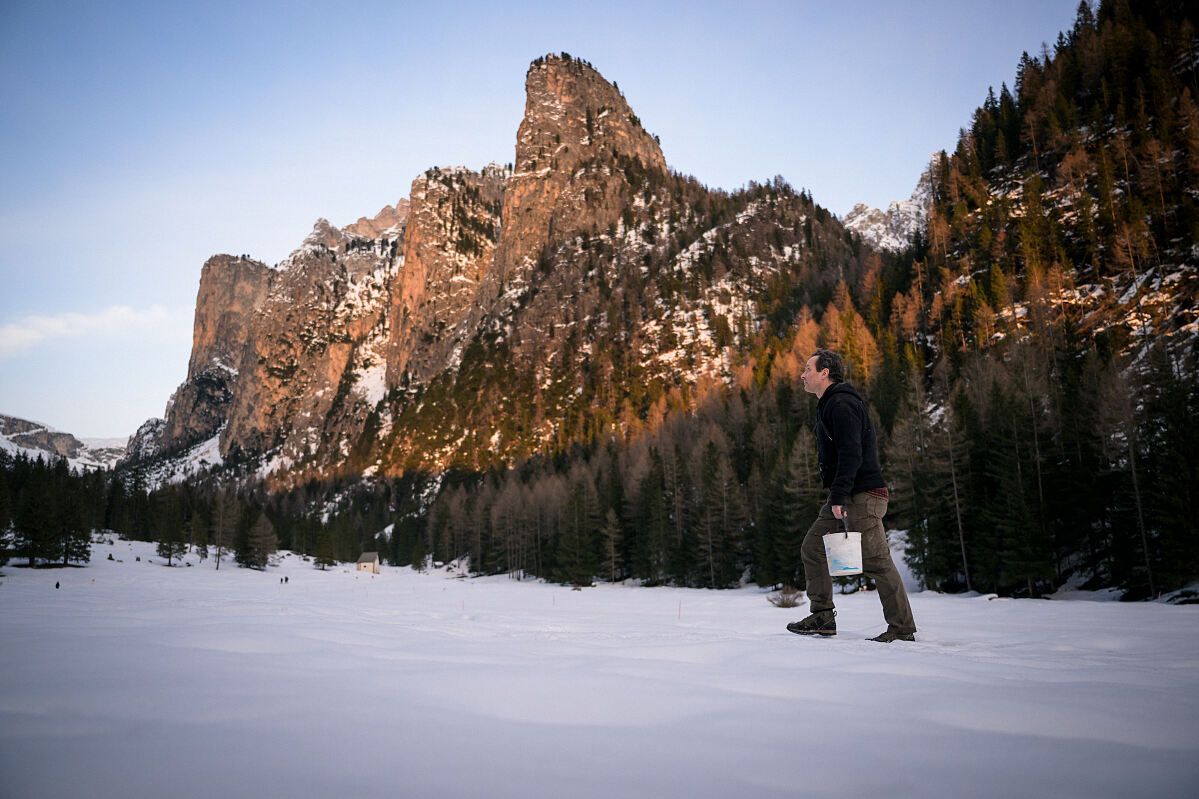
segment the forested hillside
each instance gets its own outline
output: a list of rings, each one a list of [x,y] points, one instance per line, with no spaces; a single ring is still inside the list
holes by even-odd
[[[1106,2],[1094,13],[1081,3],[1074,28],[1038,57],[1022,56],[1015,88],[990,94],[942,166],[926,242],[895,269],[888,312],[907,370],[929,379],[911,380],[888,447],[889,474],[900,490],[896,510],[910,533],[913,563],[932,585],[989,589],[1058,584],[1071,573],[1143,594],[1177,586],[1199,574],[1199,530],[1195,522],[1196,470],[1188,455],[1197,445],[1195,362],[1199,161],[1198,42],[1186,4]]]

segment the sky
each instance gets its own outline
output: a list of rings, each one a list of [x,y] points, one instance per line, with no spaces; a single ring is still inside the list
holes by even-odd
[[[110,3],[0,0],[0,251],[0,413],[35,420],[81,437],[128,437],[147,419],[163,415],[168,398],[186,376],[200,269],[213,253],[245,254],[274,265],[300,244],[319,217],[342,227],[408,195],[412,180],[431,166],[463,165],[474,169],[514,160],[516,131],[524,111],[524,75],[531,60],[550,52],[580,56],[618,85],[647,130],[659,136],[669,166],[710,186],[732,190],[779,175],[840,217],[859,202],[880,208],[909,196],[933,152],[952,148],[990,87],[1012,86],[1021,52],[1035,54],[1073,24],[1078,0],[855,2],[540,2],[501,3],[301,2]]]

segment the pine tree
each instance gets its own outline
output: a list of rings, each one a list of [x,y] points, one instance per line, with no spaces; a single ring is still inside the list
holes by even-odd
[[[211,539],[215,552],[216,561],[215,568],[219,570],[222,557],[233,545],[239,513],[237,500],[222,491],[218,491],[214,499],[214,508],[211,520]]]
[[[9,475],[11,468],[8,453],[0,452],[0,567],[8,563],[13,543],[12,536],[13,507],[12,495],[9,483]]]
[[[250,529],[248,536],[248,558],[242,564],[260,570],[264,569],[269,561],[269,556],[275,552],[277,547],[277,540],[273,524],[265,512],[260,514]]]
[[[324,570],[336,564],[336,562],[334,558],[332,536],[327,526],[322,526],[317,536],[314,554],[315,564],[318,569]]]
[[[419,572],[425,571],[428,556],[423,535],[417,535],[414,540],[410,556],[410,561],[413,569]]]
[[[1199,523],[1196,516],[1199,511],[1199,471],[1193,454],[1199,451],[1199,390],[1183,376],[1194,373],[1194,364],[1186,371],[1184,363],[1169,352],[1165,344],[1159,344],[1150,352],[1146,397],[1140,416],[1140,438],[1146,442],[1148,453],[1146,468],[1153,537],[1148,540],[1155,554],[1154,572],[1159,579],[1161,590],[1177,590],[1199,575]]]
[[[235,525],[232,541],[232,547],[235,560],[239,566],[246,568],[258,568],[259,564],[251,542],[251,530],[260,515],[261,511],[248,504],[242,506]]]
[[[667,566],[669,555],[670,518],[667,503],[661,459],[656,450],[651,452],[649,469],[641,480],[636,493],[637,499],[634,525],[640,532],[637,551],[638,571],[650,585],[660,583],[668,579]]]
[[[1156,596],[1157,590],[1153,567],[1153,554],[1145,510],[1144,469],[1141,436],[1135,408],[1135,400],[1130,383],[1113,364],[1100,387],[1100,417],[1107,435],[1105,443],[1111,452],[1109,459],[1113,466],[1127,475],[1133,498],[1133,518],[1140,545],[1140,559],[1144,566],[1144,579],[1150,596]],[[1126,367],[1125,374],[1131,374],[1130,368]]]
[[[572,468],[570,489],[561,521],[561,528],[556,556],[558,581],[577,586],[589,586],[596,572],[596,536],[599,524],[598,500],[590,476],[581,464],[577,464]]]
[[[616,582],[623,565],[623,530],[619,519],[614,509],[609,507],[605,513],[603,526],[600,531],[601,540],[603,551],[603,565],[607,572],[609,581]]]
[[[172,566],[174,559],[182,558],[186,551],[187,543],[184,534],[178,497],[174,490],[168,488],[159,492],[156,498],[154,520],[155,536],[158,542],[157,553],[160,557],[167,558],[167,566]]]
[[[66,460],[59,458],[55,464],[51,477],[52,484],[51,493],[58,499],[51,512],[52,545],[57,558],[64,567],[72,561],[85,562],[90,559],[90,530],[86,523],[86,515],[83,500],[81,480],[73,475]]]
[[[53,560],[58,553],[55,543],[53,529],[54,520],[52,511],[54,499],[50,482],[50,472],[40,458],[31,465],[28,478],[19,494],[14,537],[14,552],[16,556],[27,559],[28,565],[32,567],[40,560]]]

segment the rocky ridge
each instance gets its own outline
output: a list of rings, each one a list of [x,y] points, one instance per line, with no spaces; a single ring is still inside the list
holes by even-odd
[[[124,441],[102,439],[78,439],[74,435],[56,430],[40,423],[0,414],[0,450],[12,454],[22,454],[31,458],[66,459],[73,469],[99,469],[112,468],[125,453]]]
[[[936,154],[918,181],[916,186],[909,198],[899,201],[892,201],[885,212],[858,202],[842,221],[846,229],[858,234],[865,244],[878,251],[899,252],[911,246],[916,237],[926,233],[928,224],[928,212],[933,200],[934,173],[939,168],[940,154]]]
[[[743,347],[780,313],[794,314],[793,284],[851,278],[862,270],[835,219],[784,184],[764,185],[731,197],[669,172],[657,138],[645,131],[617,88],[581,59],[551,55],[534,61],[526,75],[526,106],[512,167],[434,168],[413,180],[409,198],[341,229],[322,219],[298,249],[273,269],[249,259],[215,255],[202,270],[189,379],[174,393],[162,424],[148,424],[132,441],[126,467],[202,449],[225,466],[246,469],[280,487],[315,478],[429,472],[508,461],[586,434],[592,411],[626,432],[643,423],[667,390],[690,390],[701,379],[733,382],[740,367],[728,349]]]

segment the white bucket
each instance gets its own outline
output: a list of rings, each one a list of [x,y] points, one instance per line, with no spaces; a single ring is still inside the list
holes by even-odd
[[[824,535],[823,540],[830,575],[835,577],[862,574],[861,532],[839,532]]]

